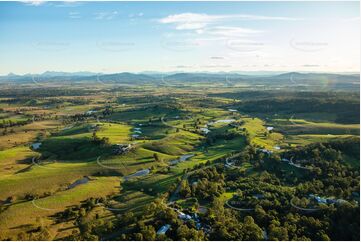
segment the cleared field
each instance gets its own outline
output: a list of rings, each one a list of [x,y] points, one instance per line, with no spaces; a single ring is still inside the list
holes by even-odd
[[[296,145],[305,145],[316,142],[325,142],[340,139],[355,137],[357,137],[358,136],[350,135],[342,135],[322,134],[305,134],[303,135],[292,135],[286,138],[285,141],[285,142],[290,143]]]
[[[62,191],[50,196],[30,201],[13,204],[0,214],[0,229],[6,232],[1,235],[6,236],[10,236],[24,230],[24,226],[26,227],[38,225],[37,218],[45,218],[55,214],[56,213],[64,210],[70,206],[76,205],[90,197],[96,197],[98,198],[107,196],[116,193],[118,190],[119,182],[119,178],[113,177],[102,177],[89,182],[90,183],[80,185],[70,190]],[[43,226],[51,226],[54,222],[50,219],[43,219]]]
[[[9,176],[1,177],[0,180],[0,200],[4,200],[10,196],[22,199],[25,195],[40,196],[49,193],[51,194],[66,188],[70,184],[86,175],[90,175],[106,169],[96,164],[96,161],[91,163],[53,163],[34,165],[29,165],[30,167],[26,171]]]
[[[115,113],[110,116],[110,119],[120,121],[126,122],[130,122],[134,124],[139,123],[143,123],[147,122],[151,119],[152,120],[158,120],[162,117],[167,116],[174,116],[179,115],[183,112],[179,110],[174,110],[162,108],[141,108],[143,109],[129,110]]]
[[[146,126],[142,126],[140,130],[141,130],[142,133],[140,134],[145,137],[146,137],[146,139],[154,140],[158,140],[166,137],[168,134],[173,133],[176,131],[174,128],[166,126],[164,126],[164,124],[160,122],[152,122],[152,125]]]
[[[29,163],[32,157],[33,157],[38,154],[37,153],[31,150],[30,150],[28,146],[20,146],[13,148],[2,151],[0,151],[0,174],[2,178],[6,175],[11,175],[17,172],[19,172],[23,169],[29,166]]]
[[[0,117],[0,122],[10,122],[25,121],[29,119],[31,118],[24,115],[13,114],[7,113],[2,113]]]
[[[56,120],[45,120],[43,121],[37,121],[30,124],[25,125],[20,128],[20,130],[50,130],[58,128],[61,124],[60,121]]]
[[[99,125],[99,130],[97,133],[98,137],[102,138],[105,137],[109,138],[109,142],[113,144],[129,142],[130,140],[130,136],[131,126],[123,124],[106,123],[97,124]]]
[[[150,150],[170,155],[181,155],[191,151],[200,143],[201,136],[190,132],[184,131],[180,131],[177,133],[173,133],[168,135],[167,137],[160,140],[149,143],[144,144],[143,147]]]
[[[18,145],[22,145],[30,143],[33,140],[37,137],[38,133],[38,131],[28,131],[26,132],[22,132],[10,133],[6,135],[0,136],[0,150],[3,150],[18,146]]]
[[[91,110],[101,107],[102,107],[101,105],[97,104],[88,104],[86,105],[69,105],[58,109],[54,109],[58,115],[71,115],[75,114],[84,113]]]
[[[132,151],[124,155],[119,156],[103,157],[100,158],[98,164],[106,169],[109,169],[118,172],[124,176],[134,173],[139,170],[154,167],[160,167],[168,165],[164,161],[177,158],[175,156],[171,156],[139,147]],[[154,156],[155,152],[157,154],[162,161],[155,161]]]
[[[36,138],[41,132],[45,133],[56,129],[60,124],[60,122],[55,120],[45,120],[43,121],[39,121],[28,124],[23,126],[15,127],[12,128],[13,132],[8,132],[7,134],[3,135],[0,136],[0,150],[2,150],[6,149],[25,144],[28,144]]]
[[[359,124],[341,124],[325,122],[313,122],[302,119],[273,119],[273,125],[282,132],[286,133],[287,135],[302,134],[317,134],[346,135],[346,134],[353,135],[359,135]]]
[[[145,177],[141,177],[128,182],[122,183],[123,189],[128,190],[140,191],[145,193],[149,195],[157,195],[158,193],[162,193],[167,191],[168,190],[170,186],[175,184],[178,177],[181,177],[181,174],[154,174]]]
[[[245,128],[248,132],[253,143],[254,144],[265,148],[271,150],[276,150],[274,146],[281,146],[285,145],[283,138],[284,140],[284,138],[282,134],[277,132],[277,130],[272,132],[268,132],[265,126],[266,126],[265,122],[262,120],[258,118],[243,118],[242,120],[246,123],[241,127]]]
[[[114,210],[115,211],[121,212],[130,211],[136,214],[140,214],[144,211],[144,207],[150,204],[150,203],[156,199],[156,197],[154,196],[149,195],[146,193],[139,190],[140,191],[132,190],[128,190],[117,196],[114,199],[111,203],[107,205],[107,207]]]

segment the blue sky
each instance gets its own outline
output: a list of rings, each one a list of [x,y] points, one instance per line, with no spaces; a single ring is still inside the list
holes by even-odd
[[[15,73],[40,73],[48,70],[57,71],[88,71],[108,73],[128,71],[132,72],[151,71],[284,71],[308,71],[359,72],[360,54],[359,2],[131,2],[0,2],[0,74]]]

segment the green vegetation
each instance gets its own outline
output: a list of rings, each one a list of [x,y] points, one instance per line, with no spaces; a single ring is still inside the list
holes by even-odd
[[[113,84],[106,86],[94,84],[89,85],[79,84],[72,87],[11,88],[0,92],[0,240],[11,240],[330,240],[359,240],[359,192],[359,97],[358,93],[267,91],[251,91],[244,86],[228,88],[219,83],[208,83],[167,86],[158,85],[128,86]],[[163,225],[169,229],[163,234],[156,234]]]

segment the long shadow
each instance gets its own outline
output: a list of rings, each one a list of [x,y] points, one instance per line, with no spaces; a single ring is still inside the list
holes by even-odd
[[[30,164],[28,167],[21,169],[15,172],[14,174],[17,174],[26,172],[30,171],[33,166],[33,164]]]

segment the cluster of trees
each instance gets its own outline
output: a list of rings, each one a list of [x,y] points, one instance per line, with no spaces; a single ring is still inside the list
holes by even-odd
[[[193,221],[183,221],[179,219],[176,211],[166,205],[163,201],[163,197],[157,199],[145,207],[143,214],[137,216],[131,212],[127,212],[119,216],[119,229],[123,232],[117,240],[177,240],[206,240],[205,233],[201,230],[197,230]],[[166,224],[170,226],[169,230],[164,234],[157,235],[156,231]]]
[[[288,204],[288,202],[292,197],[292,193],[290,189],[287,189],[282,186],[280,180],[274,175],[267,172],[263,172],[256,177],[240,177],[234,180],[234,174],[227,176],[227,180],[226,183],[228,190],[236,192],[231,200],[235,205],[236,208],[238,203],[241,208],[255,208],[255,206],[261,206],[265,209],[277,209],[281,210],[283,205],[281,204]]]
[[[359,160],[359,139],[349,139],[347,140],[342,140],[326,143],[314,143],[299,149],[295,149],[285,153],[285,157],[291,157],[305,166],[309,168],[297,181],[301,183],[295,183],[297,186],[297,191],[301,194],[318,193],[327,196],[334,196],[338,198],[351,199],[353,193],[358,193],[360,189],[360,185],[359,170],[349,165],[344,157],[349,157]]]
[[[69,103],[73,105],[85,105],[90,103],[90,100],[89,100],[85,98],[64,98],[51,96],[38,96],[34,95],[32,96],[27,96],[12,98],[1,100],[0,101],[1,103],[14,104],[18,104],[22,106],[53,106],[57,108],[64,106],[64,102]]]
[[[321,210],[311,213],[301,211],[294,208],[290,205],[291,198],[301,195],[296,191],[294,191],[287,186],[273,174],[264,172],[258,177],[254,177],[240,178],[234,182],[234,178],[227,181],[227,186],[229,190],[237,191],[235,196],[231,200],[239,201],[241,205],[247,206],[253,206],[254,211],[249,214],[257,225],[265,231],[269,240],[337,240],[341,239],[352,240],[357,240],[359,237],[359,207],[350,203],[345,203],[341,205],[324,205]],[[252,198],[256,195],[261,195],[256,199]],[[354,217],[350,216],[352,212],[356,213]],[[339,223],[340,218],[344,223]]]
[[[234,99],[234,103],[230,106],[226,105],[227,108],[234,108],[240,111],[249,113],[266,114],[281,113],[290,115],[297,113],[331,113],[336,114],[336,122],[341,123],[359,123],[360,111],[359,107],[360,103],[360,97],[359,93],[353,92],[300,92],[278,91],[245,91],[239,92],[210,94],[210,96],[219,96],[227,98]],[[237,99],[243,101],[235,101]]]
[[[102,112],[103,117],[108,116],[114,113],[114,109],[110,106],[106,106],[104,110]]]
[[[246,216],[242,217],[240,213],[234,210],[229,209],[224,207],[224,202],[216,197],[212,203],[210,208],[207,214],[204,219],[206,223],[210,225],[212,229],[209,235],[209,240],[216,240],[220,241],[227,240],[264,240],[264,234],[262,228],[257,225],[254,220],[253,216]]]
[[[73,221],[76,229],[73,229],[72,234],[67,237],[66,240],[98,240],[104,235],[112,231],[114,227],[112,220],[102,218],[102,215],[97,212],[94,213],[96,207],[98,203],[105,203],[107,199],[103,198],[97,199],[93,198],[89,198],[78,206],[70,207],[64,211],[56,214],[55,216],[57,222],[66,222]]]
[[[253,146],[248,146],[237,155],[232,156],[232,160],[240,164],[244,162],[250,162],[257,175],[245,177],[242,169],[227,169],[220,164],[194,171],[188,179],[181,182],[180,195],[184,198],[196,197],[199,201],[208,203],[210,200],[212,205],[207,214],[202,217],[203,221],[212,227],[212,231],[206,235],[206,239],[217,240],[339,240],[359,240],[359,205],[352,199],[358,199],[359,183],[359,171],[345,163],[344,157],[354,157],[359,155],[358,147],[359,143],[358,139],[352,140],[348,139],[327,143],[318,143],[286,152],[280,156],[288,158],[294,156],[294,161],[301,159],[311,169],[301,169],[294,167],[282,161],[279,155],[265,155],[258,151]],[[317,194],[324,197],[344,198],[343,203],[323,204],[313,203],[322,209],[310,213],[300,210],[292,206],[291,201],[297,200],[301,202],[307,200],[310,194]],[[252,212],[241,212],[225,207],[224,201],[219,198],[220,192],[229,191],[235,194],[231,199],[239,208],[254,208]],[[208,185],[204,186],[203,182]],[[295,189],[290,188],[292,185]]]
[[[225,192],[224,184],[224,174],[218,172],[216,166],[207,168],[195,171],[188,179],[192,181],[190,185],[187,178],[181,181],[179,193],[183,198],[195,197],[200,200],[212,201],[215,197],[219,197],[223,193]]]
[[[335,121],[339,123],[359,123],[360,112],[359,105],[359,99],[347,99],[341,98],[337,99],[319,98],[312,98],[307,97],[303,98],[275,98],[258,100],[246,101],[235,107],[238,109],[248,113],[282,113],[291,115],[295,113],[332,113],[336,115]]]
[[[109,139],[108,137],[104,137],[100,138],[97,134],[95,130],[92,134],[92,142],[97,145],[102,146],[109,145],[110,143],[109,144]]]
[[[231,140],[238,137],[241,137],[241,135],[239,132],[233,131],[229,131],[227,130],[223,133],[209,133],[206,137],[205,141],[204,142],[206,146],[210,146],[214,144],[217,140]]]
[[[27,124],[32,123],[32,119],[22,120],[13,121],[9,119],[10,120],[5,120],[4,118],[0,124],[0,128],[3,128],[5,133],[6,133],[7,128],[13,127],[26,125]]]
[[[232,157],[230,160],[231,161],[235,162],[236,165],[240,165],[243,163],[248,162],[257,163],[257,166],[259,162],[263,161],[265,154],[260,151],[257,150],[253,145],[249,144],[242,150],[242,151]]]
[[[27,241],[33,240],[34,241],[39,241],[50,240],[52,239],[54,235],[53,234],[49,229],[48,227],[43,225],[43,222],[41,218],[37,218],[36,221],[36,225],[34,226],[35,228],[28,232],[23,231],[19,233],[16,237],[17,238],[6,238],[6,240],[10,240]],[[1,239],[1,235],[0,233],[0,237]]]

